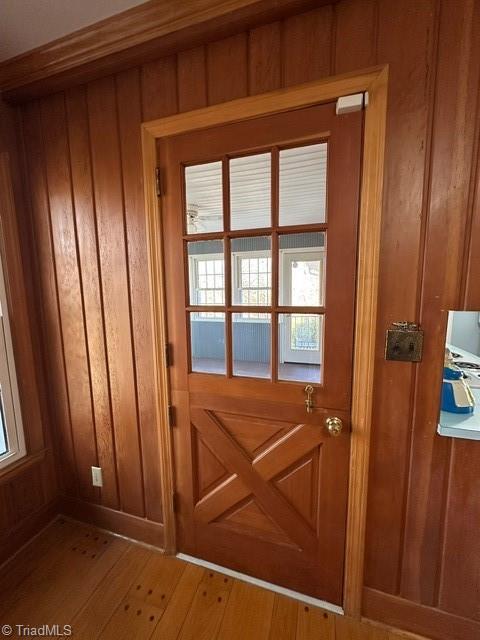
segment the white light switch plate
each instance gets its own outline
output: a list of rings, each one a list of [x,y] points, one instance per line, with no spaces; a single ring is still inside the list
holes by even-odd
[[[92,482],[93,486],[101,487],[103,486],[103,482],[102,469],[99,467],[92,466],[91,468],[92,476]]]

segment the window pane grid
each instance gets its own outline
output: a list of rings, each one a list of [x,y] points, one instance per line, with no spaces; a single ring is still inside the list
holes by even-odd
[[[219,321],[225,326],[225,357],[217,372],[210,363],[204,372],[232,376],[261,377],[277,381],[321,383],[323,375],[321,363],[325,308],[326,216],[323,186],[313,187],[304,173],[305,168],[324,185],[327,180],[323,155],[321,168],[311,167],[313,159],[326,150],[326,142],[323,146],[307,145],[295,151],[274,149],[263,155],[246,157],[232,172],[232,160],[224,159],[223,186],[224,198],[223,205],[227,208],[226,225],[231,220],[231,227],[208,232],[196,242],[219,243],[226,247],[228,255],[197,257],[195,283],[190,278],[190,316],[192,321]],[[269,179],[272,195],[270,202],[270,216],[273,227],[254,220],[267,199],[267,173],[259,171],[258,176],[251,175],[250,160],[270,162],[267,157],[272,158]],[[259,345],[264,343],[267,335],[274,353],[269,363]],[[265,199],[258,205],[254,197],[259,184],[263,184]],[[262,337],[255,350],[246,343],[240,346],[241,341],[258,340]],[[192,235],[202,236],[200,228],[194,232],[190,225],[188,240],[193,240]],[[270,326],[269,331],[260,332],[261,324]],[[195,307],[214,306],[211,311],[204,308],[195,311]],[[295,203],[292,199],[297,193],[303,197]],[[252,179],[252,194],[246,188]],[[232,201],[234,192],[236,200],[234,212]],[[308,374],[297,372],[309,368]],[[231,218],[232,212],[236,215],[235,223]],[[257,358],[253,363],[247,358]],[[193,370],[203,371],[196,366]],[[241,216],[247,216],[242,223]]]

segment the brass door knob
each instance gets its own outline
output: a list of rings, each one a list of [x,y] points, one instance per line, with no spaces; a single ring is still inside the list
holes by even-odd
[[[334,437],[339,436],[343,428],[343,422],[339,417],[333,416],[335,417],[327,417],[325,420],[325,425],[329,433]]]

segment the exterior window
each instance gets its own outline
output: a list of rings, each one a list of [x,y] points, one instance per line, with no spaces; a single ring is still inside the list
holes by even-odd
[[[271,303],[271,260],[270,253],[263,253],[234,255],[233,266],[234,294],[234,304],[249,306],[269,306]],[[239,314],[239,319],[266,319],[270,314],[250,312]]]
[[[3,468],[23,457],[26,453],[18,391],[9,320],[8,315],[3,270],[0,260],[0,468]]]
[[[222,254],[218,255],[202,256],[191,256],[190,268],[191,286],[190,284],[191,298],[191,304],[202,306],[210,306],[223,305],[225,300],[224,269],[224,259]],[[216,311],[202,311],[196,314],[196,319],[209,318],[223,318],[224,314]]]

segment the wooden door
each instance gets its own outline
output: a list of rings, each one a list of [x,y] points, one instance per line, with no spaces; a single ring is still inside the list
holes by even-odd
[[[175,136],[159,141],[159,159],[164,182],[163,211],[168,335],[172,356],[170,371],[171,401],[175,409],[174,441],[178,550],[334,603],[341,604],[346,523],[359,183],[363,116],[361,112],[336,117],[333,103]],[[340,437],[331,436],[323,422],[331,415],[344,421]],[[314,410],[307,413],[305,386],[312,385]],[[280,356],[288,339],[289,362]],[[295,262],[294,253],[309,257]]]

